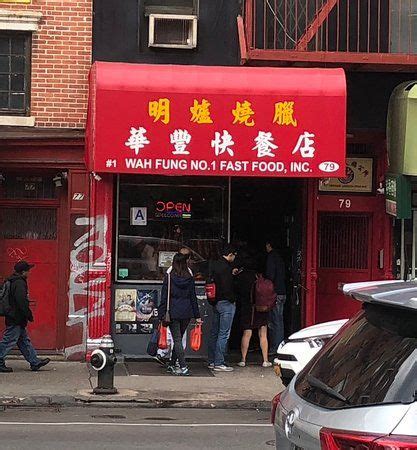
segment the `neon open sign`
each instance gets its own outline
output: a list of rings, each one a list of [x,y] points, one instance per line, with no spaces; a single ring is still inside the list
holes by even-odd
[[[177,218],[190,219],[192,210],[191,203],[180,202],[168,201],[167,202],[163,201],[158,201],[156,204],[156,212],[154,216],[164,218]]]

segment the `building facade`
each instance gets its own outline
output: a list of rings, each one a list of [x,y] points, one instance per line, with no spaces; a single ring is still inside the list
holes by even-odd
[[[242,173],[238,177],[225,170],[216,177],[189,176],[175,177],[164,167],[156,174],[137,167],[128,174],[119,168],[129,143],[139,156],[145,145],[134,148],[133,141],[114,141],[114,133],[119,134],[118,123],[129,115],[129,106],[121,100],[126,89],[136,99],[141,89],[152,91],[151,79],[165,79],[166,65],[234,66],[238,74],[241,66],[279,66],[274,58],[254,60],[248,50],[249,6],[241,2],[220,2],[176,0],[165,2],[154,0],[124,2],[122,7],[111,1],[97,1],[94,7],[93,58],[96,63],[92,84],[90,140],[97,153],[89,156],[90,169],[99,172],[100,180],[94,182],[98,201],[91,200],[104,224],[106,255],[101,262],[111,273],[110,278],[98,290],[108,290],[103,312],[94,328],[110,329],[119,348],[127,355],[145,354],[146,334],[152,331],[152,315],[160,294],[161,281],[172,254],[182,245],[188,246],[195,256],[197,273],[200,278],[199,295],[205,315],[211,314],[204,297],[204,261],[217,257],[222,243],[231,242],[250,250],[262,260],[265,239],[272,238],[284,256],[288,270],[287,330],[294,330],[305,324],[352,314],[356,305],[336,305],[337,281],[391,277],[389,220],[385,216],[382,199],[375,192],[384,179],[384,132],[367,129],[352,138],[351,132],[333,150],[335,156],[345,152],[346,140],[354,151],[349,168],[358,177],[357,184],[353,197],[332,193],[332,178],[319,182],[323,177],[269,175],[265,178]],[[116,158],[108,158],[105,166],[96,163],[97,154],[106,146],[100,135],[100,91],[119,89],[118,117],[114,117],[111,134],[105,134]],[[179,88],[175,80],[171,82],[167,79],[166,84],[155,97],[154,122],[160,122],[163,108],[175,107],[167,94]],[[320,72],[305,72],[295,64],[291,73],[295,78],[299,73],[300,98],[308,85],[307,77]],[[149,99],[149,110],[144,111],[138,99],[137,122],[131,124],[136,134],[140,132],[140,119],[152,113]],[[345,117],[334,115],[335,136],[346,127]],[[297,129],[296,119],[284,118],[279,124],[283,130]],[[271,33],[270,24],[261,32],[261,24],[252,22],[257,34]],[[137,64],[150,77],[139,86],[134,80],[142,79]],[[277,71],[276,91],[270,97],[287,95],[278,89],[281,71]],[[320,254],[327,269],[318,274],[317,263]],[[337,236],[340,227],[345,228],[346,239],[339,243]],[[230,83],[224,80],[224,96],[230,95]],[[204,69],[200,68],[201,82],[210,92],[210,83],[204,84]],[[326,249],[324,243],[332,241],[337,251]],[[238,346],[238,325],[231,343]],[[343,254],[344,261],[334,261],[334,255]],[[122,73],[126,74],[122,83],[115,79]],[[312,60],[306,66],[313,69],[318,65]],[[161,73],[151,65],[162,64]],[[184,99],[191,94],[182,87]],[[102,197],[110,200],[106,206],[102,201]],[[167,126],[173,118],[165,117]],[[218,82],[218,71],[212,85]],[[196,192],[203,192],[201,199]]]
[[[88,87],[88,75],[91,65],[92,43],[92,3],[88,0],[59,1],[55,0],[1,0],[0,5],[0,206],[1,221],[0,232],[1,276],[8,276],[17,260],[26,259],[36,264],[30,278],[30,296],[36,320],[30,327],[31,336],[36,347],[42,351],[64,353],[69,357],[79,357],[85,353],[87,297],[84,260],[79,253],[71,253],[74,242],[78,242],[87,229],[89,184],[84,155],[84,131],[87,113]]]
[[[338,294],[338,283],[396,277],[397,258],[392,242],[398,223],[386,214],[385,178],[389,167],[386,148],[386,120],[390,95],[398,84],[412,80],[417,61],[414,27],[415,2],[393,4],[387,0],[352,2],[329,0],[237,1],[205,0],[108,0],[63,2],[54,0],[0,2],[0,46],[1,238],[2,272],[8,272],[14,261],[25,258],[36,262],[31,288],[38,321],[31,330],[38,348],[66,353],[67,357],[80,358],[108,332],[125,355],[142,356],[152,327],[163,278],[174,252],[184,245],[192,251],[201,308],[207,320],[211,312],[203,292],[209,261],[217,257],[223,244],[230,241],[255,256],[261,268],[265,239],[272,239],[284,257],[288,271],[286,322],[288,332],[316,322],[352,316],[359,306]],[[230,345],[238,347],[239,328],[236,324]],[[264,158],[273,162],[263,173],[259,161]],[[152,155],[147,158],[144,149],[157,143]],[[88,124],[84,140],[88,88]],[[335,98],[334,114],[330,114],[330,98]],[[200,155],[193,163],[191,151]]]

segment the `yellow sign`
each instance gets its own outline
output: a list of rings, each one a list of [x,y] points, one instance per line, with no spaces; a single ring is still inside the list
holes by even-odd
[[[0,3],[21,3],[30,4],[32,0],[0,0]]]
[[[210,102],[205,99],[204,98],[200,104],[196,98],[192,107],[190,107],[190,111],[192,116],[190,121],[198,124],[212,124],[213,122],[210,115],[210,106],[211,106]]]
[[[249,127],[256,125],[252,116],[256,113],[253,110],[250,102],[245,100],[244,102],[236,102],[236,107],[232,111],[234,118],[233,124],[243,124]]]
[[[148,106],[149,116],[154,118],[154,122],[160,121],[167,125],[170,121],[170,100],[166,98],[163,98],[156,101],[151,101]]]
[[[298,121],[295,115],[295,101],[282,101],[274,104],[274,114],[272,123],[282,126],[289,126],[298,127]],[[244,125],[248,127],[255,127],[255,111],[252,107],[252,103],[246,100],[242,102],[237,101],[234,109],[232,109],[233,120],[233,124]],[[171,115],[170,105],[171,101],[167,98],[159,98],[159,99],[148,102],[148,111],[149,117],[153,118],[155,122],[161,122],[166,125],[170,123]],[[189,109],[191,115],[190,122],[198,124],[213,124],[210,107],[211,103],[204,98],[200,101],[195,98],[193,104]],[[15,2],[26,3],[30,3],[30,1],[24,0],[14,0]],[[11,0],[0,0],[0,3],[11,2]]]
[[[275,104],[275,113],[274,117],[273,122],[279,125],[291,125],[295,127],[297,126],[297,121],[294,117],[294,102],[284,101],[286,102],[279,102]]]
[[[373,189],[373,158],[347,158],[346,163],[346,178],[328,178],[320,180],[319,190],[323,192],[340,192],[363,193],[372,193]]]

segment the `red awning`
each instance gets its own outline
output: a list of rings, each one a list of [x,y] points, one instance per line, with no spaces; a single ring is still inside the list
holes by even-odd
[[[345,175],[346,119],[346,85],[344,71],[340,69],[308,69],[148,65],[97,62],[93,66],[90,77],[90,97],[87,136],[89,170],[96,172],[161,174],[172,175],[272,176],[289,177],[324,177]]]

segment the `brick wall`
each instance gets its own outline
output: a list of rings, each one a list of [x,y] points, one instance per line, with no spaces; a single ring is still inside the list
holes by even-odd
[[[92,0],[32,0],[32,4],[10,4],[0,3],[0,9],[27,10],[40,11],[43,15],[38,31],[33,33],[32,46],[32,78],[31,101],[31,115],[35,117],[37,127],[80,128],[85,128],[88,91],[88,73],[91,66],[92,14]]]

